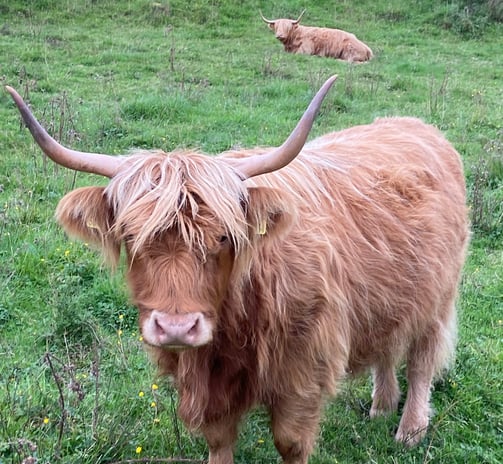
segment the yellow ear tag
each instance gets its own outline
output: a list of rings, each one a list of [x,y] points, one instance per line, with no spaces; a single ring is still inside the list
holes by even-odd
[[[266,220],[264,220],[260,223],[259,227],[258,232],[259,235],[265,235],[267,230],[267,224]]]
[[[100,229],[98,225],[90,221],[89,220],[86,224],[87,227],[91,229],[94,229],[100,231]]]

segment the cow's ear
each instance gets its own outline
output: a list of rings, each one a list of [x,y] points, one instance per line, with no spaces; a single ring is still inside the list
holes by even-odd
[[[247,210],[247,218],[249,225],[249,237],[254,241],[262,237],[273,238],[281,238],[289,231],[296,218],[296,212],[295,203],[292,197],[285,192],[278,189],[263,187],[253,187],[248,189],[249,199]]]
[[[113,213],[104,193],[104,187],[85,187],[74,190],[63,197],[60,201],[56,210],[56,219],[68,234],[101,249],[107,260],[112,264],[116,264],[118,260],[120,252],[120,242],[116,237],[113,230]]]

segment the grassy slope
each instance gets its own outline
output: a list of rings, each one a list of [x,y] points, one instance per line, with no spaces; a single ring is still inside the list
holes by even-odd
[[[460,309],[460,340],[456,366],[432,397],[437,412],[427,442],[410,452],[394,444],[391,436],[398,418],[368,421],[370,386],[366,379],[352,380],[328,409],[313,462],[501,462],[501,394],[502,372],[503,288],[500,203],[503,180],[496,169],[478,159],[502,159],[502,103],[503,35],[500,26],[490,25],[479,40],[468,40],[438,26],[449,5],[425,0],[414,6],[401,0],[386,2],[311,2],[304,24],[324,24],[352,30],[371,45],[377,56],[370,64],[352,67],[333,60],[285,54],[257,15],[259,7],[268,17],[296,16],[307,3],[295,1],[262,2],[194,1],[188,9],[181,0],[158,7],[147,1],[14,1],[0,7],[1,81],[27,92],[38,116],[68,143],[86,150],[120,154],[132,147],[158,148],[199,147],[212,154],[234,146],[279,144],[289,132],[321,81],[334,72],[340,80],[327,98],[313,134],[366,122],[383,115],[415,115],[438,125],[463,155],[470,190],[494,201],[484,207],[485,228],[476,234],[463,282]],[[24,130],[20,131],[16,113],[6,93],[0,93],[0,386],[0,463],[19,463],[30,454],[44,462],[112,462],[127,458],[178,456],[202,458],[207,454],[203,443],[181,430],[173,412],[173,392],[161,381],[159,390],[151,389],[156,377],[140,348],[133,309],[127,304],[127,293],[119,275],[112,278],[85,244],[68,242],[51,218],[58,199],[75,185],[104,183],[95,176],[69,173],[46,163]],[[266,418],[258,412],[245,424],[237,452],[237,462],[277,462]],[[482,166],[492,182],[477,183]]]

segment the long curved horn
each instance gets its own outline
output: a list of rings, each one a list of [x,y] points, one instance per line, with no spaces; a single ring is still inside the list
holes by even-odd
[[[306,11],[306,9],[304,9],[301,13],[297,20],[293,21],[294,24],[298,24],[300,21],[302,17]]]
[[[25,123],[36,142],[47,156],[57,163],[63,166],[74,170],[102,175],[111,178],[118,172],[123,160],[117,157],[109,155],[89,153],[72,150],[65,147],[52,138],[40,124],[34,116],[20,95],[11,86],[5,86],[6,89],[14,100]]]
[[[273,24],[276,22],[273,20],[269,20],[265,18],[260,10],[259,11],[260,15],[263,21],[267,23],[268,24]]]
[[[233,159],[231,162],[237,171],[241,174],[244,179],[271,172],[280,169],[290,163],[301,151],[306,141],[320,107],[324,98],[337,78],[337,74],[329,78],[318,91],[294,129],[285,142],[278,148],[268,153],[261,155],[257,155],[246,158]]]

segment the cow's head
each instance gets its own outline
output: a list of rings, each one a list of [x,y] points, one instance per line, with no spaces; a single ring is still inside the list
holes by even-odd
[[[267,23],[270,29],[275,33],[275,37],[282,42],[286,42],[293,32],[298,26],[302,17],[306,10],[303,10],[297,20],[283,19],[270,20],[266,18],[260,13],[263,21]]]
[[[293,202],[283,192],[267,187],[255,187],[247,179],[279,169],[291,162],[302,149],[323,99],[337,77],[333,75],[319,90],[294,130],[280,147],[260,150],[248,157],[245,153],[212,157],[190,152],[139,151],[129,156],[119,157],[75,151],[64,147],[47,134],[16,91],[7,87],[36,142],[53,161],[70,169],[98,174],[111,178],[107,187],[84,187],[68,193],[57,206],[56,217],[67,233],[99,247],[112,262],[117,262],[122,248],[127,256],[127,277],[133,301],[138,308],[140,326],[145,342],[153,346],[177,349],[200,346],[211,342],[218,327],[223,302],[231,287],[234,269],[242,256],[248,256],[259,240],[273,240],[286,229]]]

